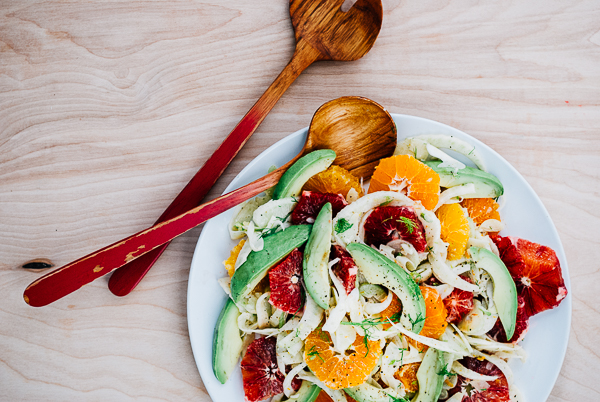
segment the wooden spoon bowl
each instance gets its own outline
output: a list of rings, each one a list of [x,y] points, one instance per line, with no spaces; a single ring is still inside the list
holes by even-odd
[[[317,149],[332,149],[338,154],[334,163],[348,170],[356,176],[366,178],[371,176],[376,165],[381,158],[393,155],[397,138],[396,127],[389,113],[377,103],[366,98],[358,97],[343,97],[327,102],[319,108],[311,121],[309,133],[304,149],[305,154]]]
[[[391,116],[378,104],[365,98],[357,97],[343,97],[327,103],[317,110],[312,120],[303,151],[284,166],[249,184],[190,210],[174,218],[164,221],[53,271],[40,278],[29,285],[24,292],[24,300],[29,304],[37,307],[49,304],[73,292],[82,286],[132,261],[206,221],[275,185],[289,166],[304,154],[316,149],[330,148],[337,153],[336,163],[355,172],[372,172],[374,163],[380,158],[392,155],[396,145],[396,128]]]
[[[381,29],[383,12],[381,0],[358,0],[348,11],[342,11],[343,0],[324,0],[318,1],[290,0],[290,14],[295,33],[297,43],[305,42],[320,53],[319,60],[328,60],[351,61],[359,59],[371,49]]]

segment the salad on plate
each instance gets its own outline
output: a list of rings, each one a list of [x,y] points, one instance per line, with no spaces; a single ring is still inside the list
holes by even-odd
[[[372,176],[364,181],[334,163],[336,155],[332,150],[317,150],[302,157],[289,168],[275,187],[237,207],[229,226],[230,238],[240,240],[224,263],[228,275],[218,281],[229,296],[216,325],[213,342],[213,372],[223,385],[240,363],[245,397],[250,402],[266,400],[308,402],[320,400],[371,402],[424,401],[474,402],[479,401],[522,401],[508,362],[512,359],[527,359],[527,353],[519,344],[526,334],[531,316],[558,306],[567,294],[558,258],[552,249],[520,238],[504,235],[501,211],[504,200],[502,183],[485,169],[485,162],[471,144],[449,135],[421,135],[400,141],[393,156],[380,160]],[[473,168],[449,155],[448,149],[463,155]]]

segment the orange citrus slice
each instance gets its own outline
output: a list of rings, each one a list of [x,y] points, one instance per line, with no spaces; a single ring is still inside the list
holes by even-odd
[[[431,210],[436,206],[439,199],[440,188],[439,184],[440,180],[439,176],[435,171],[412,156],[408,155],[396,155],[391,157],[382,159],[372,175],[368,193],[372,193],[378,191],[400,191],[405,192],[408,197],[416,201],[420,201],[425,208]]]
[[[363,195],[363,191],[359,179],[347,170],[337,165],[332,165],[327,169],[311,177],[305,184],[303,188],[304,191],[314,191],[322,193],[329,193],[340,194],[345,198],[352,187],[357,192],[359,197]]]
[[[499,206],[495,200],[491,198],[473,198],[469,199],[464,199],[460,205],[465,208],[466,208],[469,216],[474,222],[478,226],[489,219],[495,219],[499,221],[501,220],[498,210]],[[497,232],[493,232],[492,234],[497,234]]]
[[[469,224],[464,210],[457,204],[444,204],[435,212],[441,224],[441,239],[449,244],[448,251],[448,260],[455,260],[461,258],[465,253],[467,244],[469,237]]]
[[[357,386],[366,380],[377,363],[382,351],[379,342],[367,340],[366,345],[364,338],[357,335],[355,342],[343,355],[334,351],[330,335],[319,327],[307,337],[305,344],[305,361],[312,372],[328,387],[332,389],[339,389]]]
[[[232,277],[235,272],[235,264],[243,246],[245,242],[245,239],[243,239],[230,251],[230,256],[227,260],[223,261],[223,263],[230,277]]]
[[[419,362],[402,365],[394,375],[394,377],[400,381],[403,385],[406,392],[413,393],[417,392],[419,388],[418,384],[417,375],[416,375],[421,363]]]
[[[426,315],[423,328],[419,334],[420,335],[436,339],[439,339],[444,332],[448,324],[446,320],[447,315],[447,311],[444,305],[443,300],[436,289],[426,286],[419,286],[421,292],[425,301]]]
[[[380,313],[382,322],[388,322],[388,318],[394,322],[398,322],[397,318],[397,314],[401,312],[402,306],[400,299],[393,293],[393,299],[389,306]],[[388,323],[386,324],[382,324],[383,329],[386,330],[392,326],[392,325]]]

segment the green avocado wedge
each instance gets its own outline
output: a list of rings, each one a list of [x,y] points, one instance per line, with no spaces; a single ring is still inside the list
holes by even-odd
[[[267,274],[269,269],[285,257],[296,248],[301,246],[308,240],[312,225],[297,225],[291,226],[284,230],[268,236],[264,237],[264,246],[262,250],[250,252],[246,260],[236,271],[231,280],[231,292],[233,300],[238,304],[244,296],[248,295]]]
[[[418,334],[424,326],[424,322],[426,315],[425,303],[419,287],[412,277],[394,262],[377,251],[370,247],[359,243],[352,243],[347,246],[348,250],[358,267],[360,271],[368,282],[372,284],[382,285],[393,291],[399,298],[402,303],[403,309],[401,317],[401,323],[407,328],[412,328],[412,332]]]
[[[442,390],[444,378],[445,377],[442,373],[444,364],[443,352],[433,348],[429,348],[426,353],[417,371],[417,378],[419,389],[411,402],[437,402]]]
[[[224,385],[231,374],[237,366],[238,361],[242,352],[243,343],[237,321],[240,313],[234,302],[229,297],[218,319],[214,332],[212,358],[213,371],[217,379]]]
[[[328,263],[333,229],[332,222],[332,204],[326,203],[321,209],[315,221],[304,252],[303,263],[303,275],[306,288],[312,298],[322,309],[329,309],[330,293],[330,284],[328,268]]]
[[[495,198],[501,196],[504,191],[502,183],[493,175],[482,170],[466,167],[455,172],[452,168],[438,166],[443,162],[437,161],[425,161],[424,163],[433,169],[440,177],[440,186],[447,188],[453,187],[464,184],[473,183],[475,187],[475,192],[470,194],[463,195],[462,198]]]
[[[318,173],[326,169],[332,164],[336,157],[336,153],[332,150],[326,149],[321,150],[317,150],[303,156],[294,163],[283,175],[276,186],[273,195],[274,200],[289,197],[299,197],[302,188],[309,178]]]
[[[514,281],[507,268],[500,258],[487,249],[475,247],[470,247],[469,252],[477,267],[486,271],[490,276],[493,283],[493,299],[501,322],[506,333],[507,339],[511,339],[515,331],[517,310],[518,306],[516,286]]]
[[[352,398],[358,402],[390,402],[394,400],[385,391],[370,384],[366,382],[357,386],[349,388],[345,388],[344,391]]]

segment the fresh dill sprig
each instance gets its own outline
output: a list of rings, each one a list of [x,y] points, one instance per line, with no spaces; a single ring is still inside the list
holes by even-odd
[[[307,354],[309,356],[311,356],[311,360],[314,360],[315,357],[317,357],[321,359],[323,363],[324,362],[326,361],[321,357],[319,352],[316,350],[314,350],[315,348],[314,344]]]
[[[411,323],[413,327],[423,321],[425,321],[426,317],[421,314],[423,313],[419,313],[416,318],[416,319],[413,320],[413,318],[409,316],[409,320]]]
[[[386,393],[390,399],[391,402],[410,402],[409,399],[408,399],[404,397],[395,397],[391,395]]]
[[[438,372],[436,374],[440,376],[446,376],[450,377],[458,375],[449,371],[448,372],[447,366],[449,365],[445,364],[443,368]]]
[[[409,218],[405,217],[399,217],[401,218],[397,221],[403,223],[405,227],[409,234],[412,234],[417,225],[416,224],[414,221]]]

